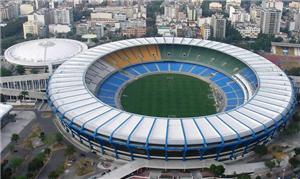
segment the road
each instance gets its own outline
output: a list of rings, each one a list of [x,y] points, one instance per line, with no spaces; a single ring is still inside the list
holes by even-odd
[[[52,152],[51,158],[49,162],[47,164],[40,172],[39,176],[36,178],[40,179],[43,179],[48,178],[49,173],[56,169],[58,166],[63,165],[65,160],[64,151],[62,148],[61,150],[59,150]]]

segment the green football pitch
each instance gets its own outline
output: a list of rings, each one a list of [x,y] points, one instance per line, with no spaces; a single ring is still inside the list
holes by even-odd
[[[212,114],[216,112],[215,103],[211,89],[208,83],[197,78],[180,74],[153,74],[138,79],[126,85],[121,94],[121,104],[124,110],[130,112],[138,114],[161,117],[192,117]]]

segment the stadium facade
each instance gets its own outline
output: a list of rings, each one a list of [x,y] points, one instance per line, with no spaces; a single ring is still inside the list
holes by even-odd
[[[181,160],[214,158],[218,160],[232,159],[243,156],[252,150],[256,145],[269,142],[279,128],[285,125],[293,113],[296,103],[293,85],[289,78],[275,65],[259,55],[238,47],[218,42],[191,38],[156,37],[132,39],[108,43],[92,48],[64,63],[56,70],[49,80],[47,91],[48,101],[65,130],[74,138],[98,153],[112,155],[117,158],[130,159],[138,158],[172,160]],[[157,73],[180,73],[198,77],[204,79],[220,89],[224,95],[225,106],[222,110],[214,115],[184,118],[147,116],[130,113],[123,110],[118,103],[120,89],[130,81],[146,75]]]

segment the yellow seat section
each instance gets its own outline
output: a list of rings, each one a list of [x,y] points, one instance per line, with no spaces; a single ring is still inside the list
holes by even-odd
[[[147,47],[150,54],[154,60],[160,60],[160,54],[158,49],[157,51],[157,45],[148,45],[145,47]]]
[[[117,52],[112,53],[111,55],[116,62],[116,65],[121,68],[125,67],[126,66],[130,65],[130,64],[127,60],[123,59],[119,56],[118,57]]]
[[[156,52],[157,56],[157,60],[161,60],[161,54],[159,48],[159,46],[158,45],[154,45]]]
[[[131,64],[135,64],[140,62],[135,55],[131,50],[130,47],[129,49],[125,49],[120,52],[124,53],[127,57],[128,55],[129,61]]]
[[[119,67],[117,65],[117,63],[113,58],[110,53],[108,56],[107,54],[104,58],[103,56],[103,60],[109,64],[110,64],[115,67]]]
[[[130,64],[134,64],[136,63],[132,63],[131,58],[123,51],[125,50],[121,50],[116,53],[116,54],[122,59]]]
[[[139,63],[143,62],[143,58],[144,58],[139,48],[140,47],[135,47],[128,49],[133,53],[137,60],[137,63]]]
[[[141,46],[139,47],[138,47],[140,51],[143,58],[143,61],[153,61],[154,59],[154,57],[150,55],[150,54],[146,46]]]

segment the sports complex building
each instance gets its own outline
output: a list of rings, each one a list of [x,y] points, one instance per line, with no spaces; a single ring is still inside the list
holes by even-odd
[[[130,159],[140,158],[151,159],[176,160],[202,159],[213,158],[217,160],[233,159],[245,155],[253,149],[255,145],[268,142],[280,127],[284,126],[293,113],[296,103],[293,85],[289,78],[277,66],[260,56],[244,49],[227,44],[206,40],[185,38],[161,37],[132,39],[108,43],[92,48],[64,63],[55,71],[49,80],[47,90],[48,102],[58,117],[65,130],[76,139],[97,153],[112,155],[117,158]]]

